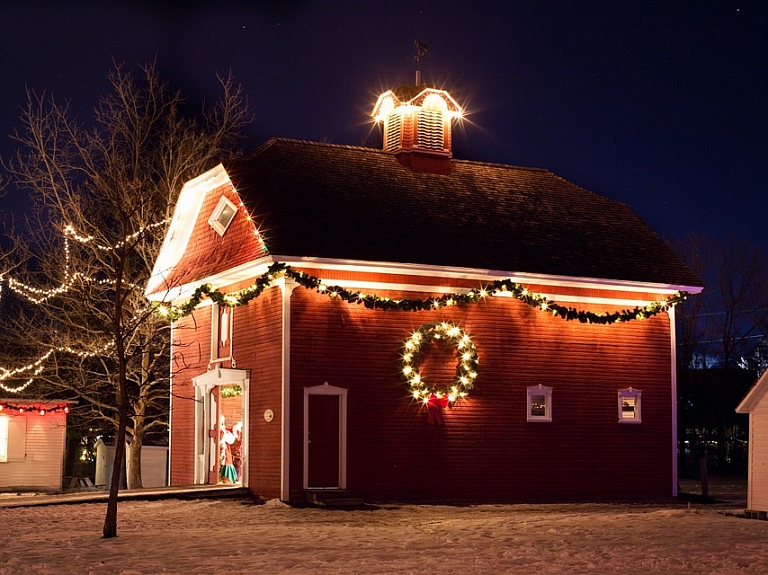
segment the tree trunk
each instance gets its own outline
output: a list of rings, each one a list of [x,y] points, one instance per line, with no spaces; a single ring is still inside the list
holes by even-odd
[[[131,444],[130,463],[130,474],[128,478],[128,487],[131,489],[138,489],[143,488],[141,461],[141,456],[144,438],[145,428],[143,422],[144,418],[142,416],[134,417],[133,436]]]
[[[123,303],[122,281],[123,266],[119,265],[117,269],[115,288],[113,331],[115,338],[115,353],[117,360],[117,380],[116,399],[118,415],[118,425],[113,472],[103,530],[103,538],[117,537],[117,510],[121,473],[125,459],[125,445],[129,408],[126,377],[127,365],[122,323]]]
[[[133,428],[133,435],[130,464],[130,476],[128,480],[128,487],[132,489],[143,488],[141,461],[141,455],[144,441],[146,426],[146,414],[149,401],[148,396],[151,387],[149,383],[151,378],[150,372],[151,356],[149,348],[145,343],[142,348],[139,394],[137,399],[133,401],[132,408],[134,414],[132,418]]]
[[[119,489],[125,458],[125,450],[127,419],[127,407],[125,399],[125,393],[121,393],[119,408],[119,421],[116,440],[115,455],[107,508],[103,530],[103,538],[111,538],[117,536],[117,509]],[[124,378],[121,387],[125,387]]]

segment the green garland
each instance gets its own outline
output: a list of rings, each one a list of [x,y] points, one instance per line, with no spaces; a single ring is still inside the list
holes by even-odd
[[[402,347],[402,365],[401,374],[405,386],[414,399],[427,403],[433,393],[439,398],[446,396],[450,403],[467,396],[474,387],[474,382],[478,375],[478,355],[474,344],[466,333],[457,326],[446,322],[435,322],[420,326],[404,343]],[[449,386],[442,388],[429,384],[422,379],[419,371],[419,361],[422,349],[431,342],[440,343],[446,343],[455,347],[455,355],[458,361],[454,380]]]
[[[190,299],[181,306],[170,308],[162,304],[156,304],[156,312],[173,320],[189,315],[206,297],[218,304],[231,307],[245,305],[257,297],[279,277],[284,276],[293,280],[303,287],[352,304],[361,304],[370,309],[408,311],[418,311],[431,310],[463,304],[476,303],[487,297],[502,294],[508,294],[525,304],[569,321],[576,320],[582,323],[609,324],[649,318],[685,300],[689,294],[681,291],[663,301],[652,302],[645,306],[615,312],[597,313],[580,310],[553,302],[541,295],[531,292],[524,286],[509,279],[497,280],[488,285],[474,288],[465,293],[457,293],[418,299],[393,299],[325,284],[320,278],[295,270],[285,263],[276,262],[251,285],[237,292],[225,294],[208,284],[204,284],[197,288]]]
[[[220,398],[226,398],[237,397],[242,395],[242,388],[238,385],[233,385],[229,386],[225,385],[220,387]]]

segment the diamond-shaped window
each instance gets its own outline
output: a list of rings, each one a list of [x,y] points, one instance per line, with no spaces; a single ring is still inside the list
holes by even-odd
[[[222,196],[208,221],[209,225],[220,235],[223,236],[234,217],[237,211],[236,206],[229,200],[226,197]]]

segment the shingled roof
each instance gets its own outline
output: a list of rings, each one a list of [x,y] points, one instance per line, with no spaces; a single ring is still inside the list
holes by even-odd
[[[449,175],[421,174],[401,165],[393,155],[374,149],[273,138],[242,160],[227,162],[224,166],[235,187],[262,230],[269,252],[276,255],[416,264],[493,270],[508,273],[525,273],[644,282],[683,286],[701,286],[699,279],[628,206],[583,189],[545,170],[453,159]]]

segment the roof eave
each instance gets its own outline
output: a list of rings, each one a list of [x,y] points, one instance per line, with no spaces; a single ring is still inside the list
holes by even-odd
[[[189,181],[183,186],[178,198],[171,221],[145,290],[145,295],[152,300],[155,294],[168,291],[164,284],[170,272],[179,262],[187,247],[195,224],[204,200],[208,192],[230,182],[229,176],[223,165],[219,165]]]
[[[736,413],[747,414],[751,413],[758,403],[768,391],[768,371],[766,369],[735,409]]]
[[[578,277],[517,272],[513,270],[498,270],[392,262],[375,262],[359,260],[270,254],[261,258],[216,274],[168,290],[162,293],[158,291],[147,296],[153,301],[176,302],[186,300],[203,284],[209,284],[215,288],[231,285],[261,275],[271,263],[279,262],[296,267],[303,266],[322,269],[404,275],[438,277],[487,281],[509,278],[516,282],[546,286],[558,286],[615,291],[644,292],[673,295],[680,291],[696,294],[701,291],[702,287],[672,284],[584,277]]]

